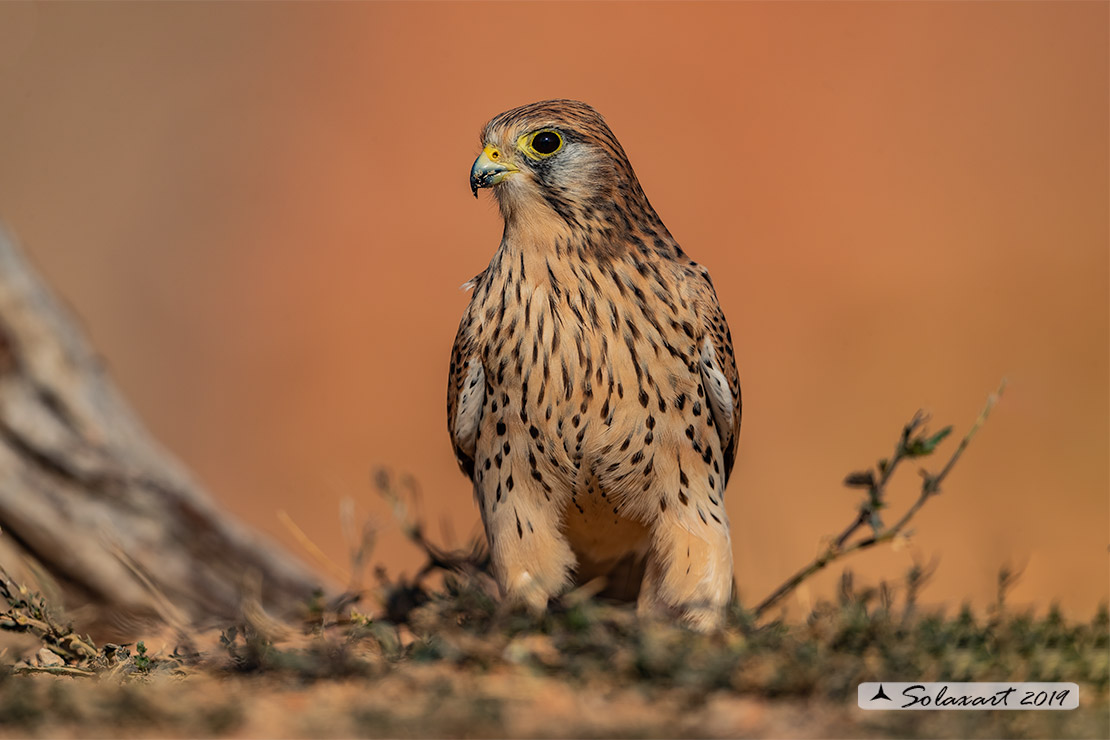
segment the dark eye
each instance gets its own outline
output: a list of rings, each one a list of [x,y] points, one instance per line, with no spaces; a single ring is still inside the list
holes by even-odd
[[[541,131],[534,136],[531,143],[533,149],[540,154],[549,155],[558,151],[562,144],[562,140],[558,133],[551,131]]]

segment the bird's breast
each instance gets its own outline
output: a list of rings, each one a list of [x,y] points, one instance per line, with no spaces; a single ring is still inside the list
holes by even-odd
[[[487,378],[496,404],[513,406],[512,423],[518,425],[533,465],[543,469],[545,479],[553,479],[579,495],[595,484],[617,498],[634,493],[656,452],[687,442],[690,410],[702,392],[696,371],[696,344],[689,322],[682,319],[678,296],[667,293],[634,266],[587,264],[570,260],[503,258],[481,295],[479,332]]]

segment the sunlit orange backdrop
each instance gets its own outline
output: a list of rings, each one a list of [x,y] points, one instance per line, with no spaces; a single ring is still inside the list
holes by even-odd
[[[444,431],[444,391],[448,351],[467,297],[458,287],[485,266],[497,244],[501,223],[487,193],[475,203],[466,181],[484,120],[517,104],[552,97],[582,98],[603,112],[625,146],[654,205],[686,250],[711,269],[735,338],[745,391],[740,461],[728,494],[741,595],[749,602],[764,595],[847,521],[858,495],[841,487],[842,475],[887,453],[901,424],[920,406],[965,430],[1003,375],[1010,381],[1004,401],[936,500],[919,515],[911,547],[870,552],[850,563],[867,579],[898,576],[916,559],[940,558],[930,600],[988,602],[1000,564],[1025,569],[1014,601],[1089,611],[1108,589],[1108,320],[1108,5],[1104,3],[626,3],[200,4],[1,4],[0,9],[0,214],[83,321],[119,383],[158,436],[193,468],[229,509],[296,549],[275,513],[284,509],[333,560],[347,564],[338,511],[343,496],[390,523],[370,484],[370,470],[380,464],[417,476],[433,535],[444,520],[459,541],[473,532],[478,518]],[[393,570],[414,568],[415,553],[391,527],[375,556]],[[917,476],[908,469],[896,503],[909,502]],[[829,592],[831,574],[807,592]]]

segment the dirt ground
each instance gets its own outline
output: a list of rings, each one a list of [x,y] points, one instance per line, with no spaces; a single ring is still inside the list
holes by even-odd
[[[1106,701],[1069,712],[866,712],[854,706],[854,698],[841,701],[750,696],[723,689],[703,692],[597,682],[574,683],[513,669],[498,669],[483,673],[425,664],[376,679],[327,680],[301,685],[263,676],[222,676],[157,677],[140,682],[94,681],[48,676],[20,678],[3,688],[0,737],[228,737],[232,738],[407,737],[1080,737],[1099,738],[1108,736]]]
[[[1088,621],[1071,621],[1052,608],[1041,614],[1009,611],[1001,602],[988,614],[918,611],[913,588],[856,588],[846,576],[837,602],[819,602],[804,622],[759,621],[736,605],[723,632],[704,636],[673,625],[638,622],[632,609],[585,598],[556,603],[542,619],[503,610],[481,577],[448,576],[433,590],[397,582],[386,591],[385,616],[371,619],[348,607],[340,612],[316,611],[298,631],[255,623],[189,639],[185,645],[172,640],[82,648],[67,635],[18,628],[45,614],[34,611],[35,599],[11,597],[0,617],[0,737],[227,737],[231,738],[434,737],[996,737],[1110,738],[1110,616],[1104,606]],[[1073,681],[1080,685],[1080,708],[1072,711],[866,712],[855,707],[858,682],[882,680]]]

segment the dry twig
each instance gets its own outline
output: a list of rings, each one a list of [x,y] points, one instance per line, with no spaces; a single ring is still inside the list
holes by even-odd
[[[35,636],[45,647],[64,660],[79,662],[96,657],[98,653],[92,642],[80,636],[69,627],[58,624],[48,609],[44,599],[13,579],[0,565],[0,596],[7,604],[7,609],[0,611],[0,628],[15,632],[28,632]]]
[[[867,489],[868,495],[854,520],[811,562],[796,573],[755,607],[754,614],[759,617],[804,581],[836,560],[854,552],[867,549],[878,544],[891,541],[902,534],[907,524],[929,499],[940,492],[941,485],[965,450],[973,437],[986,421],[1005,388],[1004,380],[987,402],[977,419],[939,473],[932,474],[922,469],[922,488],[917,499],[894,525],[885,527],[878,512],[886,506],[885,496],[887,485],[900,462],[931,454],[939,443],[952,431],[950,426],[930,436],[925,427],[927,417],[920,411],[905,425],[892,457],[878,461],[876,469],[852,473],[844,481],[847,486]],[[870,524],[871,535],[848,543],[863,526]]]

